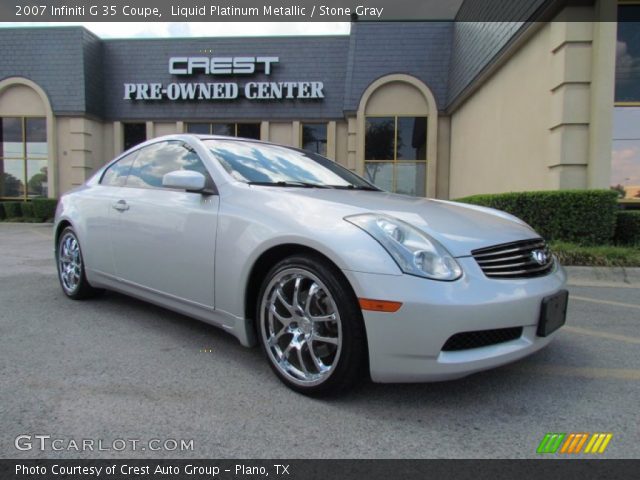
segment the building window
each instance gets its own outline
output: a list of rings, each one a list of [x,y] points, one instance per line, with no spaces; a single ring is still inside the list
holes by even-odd
[[[640,4],[619,4],[618,9],[618,19],[617,32],[615,98],[611,176],[610,184],[611,188],[619,192],[619,196],[627,202],[640,202],[640,22],[629,21],[640,18]]]
[[[124,149],[125,151],[147,140],[146,133],[146,123],[124,123]]]
[[[365,177],[370,181],[382,189],[393,192],[416,196],[426,196],[426,180],[427,162],[426,149],[427,127],[427,117],[387,116],[385,117],[367,117],[365,132]]]
[[[301,141],[302,149],[326,156],[327,152],[327,124],[302,124],[302,137]]]
[[[239,137],[255,139],[260,140],[260,123],[242,123],[240,124],[235,124],[236,130],[236,136]]]
[[[1,117],[0,122],[0,198],[18,198],[26,200],[30,198],[48,197],[48,151],[46,121],[45,117]]]
[[[640,107],[615,107],[614,112],[613,143],[611,177],[611,187],[619,192],[620,198],[640,202]]]
[[[226,136],[248,138],[260,140],[260,123],[187,123],[186,127],[187,133],[221,135]]]
[[[211,134],[211,124],[205,123],[188,123],[186,126],[186,131],[189,133],[205,135]]]
[[[616,103],[631,103],[640,106],[640,22],[635,22],[631,20],[640,18],[640,4],[619,4],[618,9],[617,41],[616,52],[616,66],[615,99]]]

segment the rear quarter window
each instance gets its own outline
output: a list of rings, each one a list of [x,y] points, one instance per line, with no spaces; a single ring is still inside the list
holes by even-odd
[[[113,186],[124,186],[134,160],[136,159],[137,152],[132,153],[127,155],[111,165],[104,172],[100,181],[100,185]]]
[[[171,141],[169,142],[161,142],[147,146],[141,149],[130,170],[126,182],[126,186],[140,188],[162,188],[162,181],[165,174],[178,170],[190,170],[198,172],[209,178],[206,168],[198,156],[192,148],[181,142]]]

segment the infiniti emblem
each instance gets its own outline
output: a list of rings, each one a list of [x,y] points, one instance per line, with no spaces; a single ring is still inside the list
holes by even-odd
[[[548,256],[545,250],[535,250],[531,252],[531,258],[535,261],[540,265],[542,265],[546,264],[548,260]]]

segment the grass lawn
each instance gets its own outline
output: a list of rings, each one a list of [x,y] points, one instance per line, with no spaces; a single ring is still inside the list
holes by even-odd
[[[552,251],[559,258],[561,265],[572,266],[610,266],[633,267],[640,267],[640,246],[630,247],[612,246],[608,245],[598,246],[582,246],[566,242],[551,242],[550,246]]]

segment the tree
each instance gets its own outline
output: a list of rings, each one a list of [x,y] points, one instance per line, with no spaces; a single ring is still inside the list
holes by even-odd
[[[609,188],[612,190],[618,192],[618,198],[623,198],[626,196],[626,192],[624,188],[621,184],[616,184],[618,185],[612,186]]]
[[[395,129],[393,121],[387,121],[383,122],[370,123],[367,127],[365,146],[365,160],[393,160],[394,156],[394,143]]]
[[[47,180],[47,167],[41,168],[39,173],[34,174],[28,181],[28,193],[43,196],[47,196],[46,188]]]
[[[1,176],[0,191],[0,196],[5,197],[18,197],[23,195],[23,185],[21,181],[16,177],[6,172],[2,172]]]

